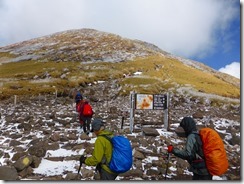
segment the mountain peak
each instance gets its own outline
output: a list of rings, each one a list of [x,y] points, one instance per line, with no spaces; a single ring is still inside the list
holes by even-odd
[[[94,61],[121,62],[119,61],[129,60],[133,59],[137,57],[144,57],[153,55],[158,54],[168,54],[155,46],[155,45],[137,40],[133,40],[121,37],[121,36],[92,29],[83,28],[85,29],[79,29],[69,30],[52,34],[50,35],[37,38],[0,48],[0,52],[9,52],[15,56],[15,58],[9,61],[36,60],[61,61],[77,61],[81,62]]]

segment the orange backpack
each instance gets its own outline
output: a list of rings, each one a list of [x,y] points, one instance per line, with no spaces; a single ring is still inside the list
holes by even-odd
[[[203,150],[205,158],[206,165],[208,170],[211,175],[219,176],[223,174],[227,171],[228,167],[228,161],[225,148],[224,149],[224,144],[218,133],[214,130],[210,128],[202,128],[199,132],[203,145]]]

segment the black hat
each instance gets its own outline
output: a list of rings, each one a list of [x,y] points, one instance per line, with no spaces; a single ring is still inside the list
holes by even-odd
[[[100,130],[101,127],[104,126],[104,123],[101,119],[95,118],[92,123],[92,128],[91,132],[97,131]]]
[[[187,136],[194,131],[197,131],[196,123],[193,118],[189,117],[184,117],[180,123],[180,126],[178,127],[182,127],[179,129],[183,129],[186,135]]]

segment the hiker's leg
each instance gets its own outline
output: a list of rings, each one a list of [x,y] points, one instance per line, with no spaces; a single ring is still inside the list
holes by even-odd
[[[210,175],[199,175],[194,173],[192,179],[195,180],[212,180],[212,176]]]
[[[85,117],[83,117],[83,123],[84,121],[83,128],[84,133],[86,133],[87,129],[87,118]]]
[[[200,177],[200,180],[212,180],[212,176],[210,175],[204,175]]]
[[[81,127],[83,128],[83,132],[86,132],[86,121],[85,117],[81,116],[82,126]]]
[[[84,133],[86,133],[86,122],[84,122],[83,129]]]
[[[80,116],[79,120],[80,118],[79,123],[80,121],[80,127],[82,128],[84,124],[84,122],[82,118]]]
[[[117,176],[117,174],[111,174],[106,171],[105,170],[101,168],[100,175],[100,179],[103,180],[115,180]]]
[[[91,117],[88,117],[87,120],[87,131],[91,132],[90,131],[90,127],[91,121]]]

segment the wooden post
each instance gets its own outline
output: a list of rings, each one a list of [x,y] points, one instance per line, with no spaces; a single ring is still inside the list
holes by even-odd
[[[169,105],[169,93],[167,93],[166,96],[166,108],[164,110],[164,128],[167,130],[169,130],[169,117],[168,119],[169,111],[169,107],[168,109]]]
[[[14,95],[14,106],[16,106],[17,100],[17,95]]]
[[[57,100],[57,89],[55,89],[55,97]]]
[[[124,120],[124,116],[122,116],[122,117],[121,129],[123,129]]]
[[[135,102],[135,93],[133,90],[130,94],[130,131],[132,134],[134,127],[134,116]]]
[[[40,92],[39,94],[39,106],[40,104]]]

